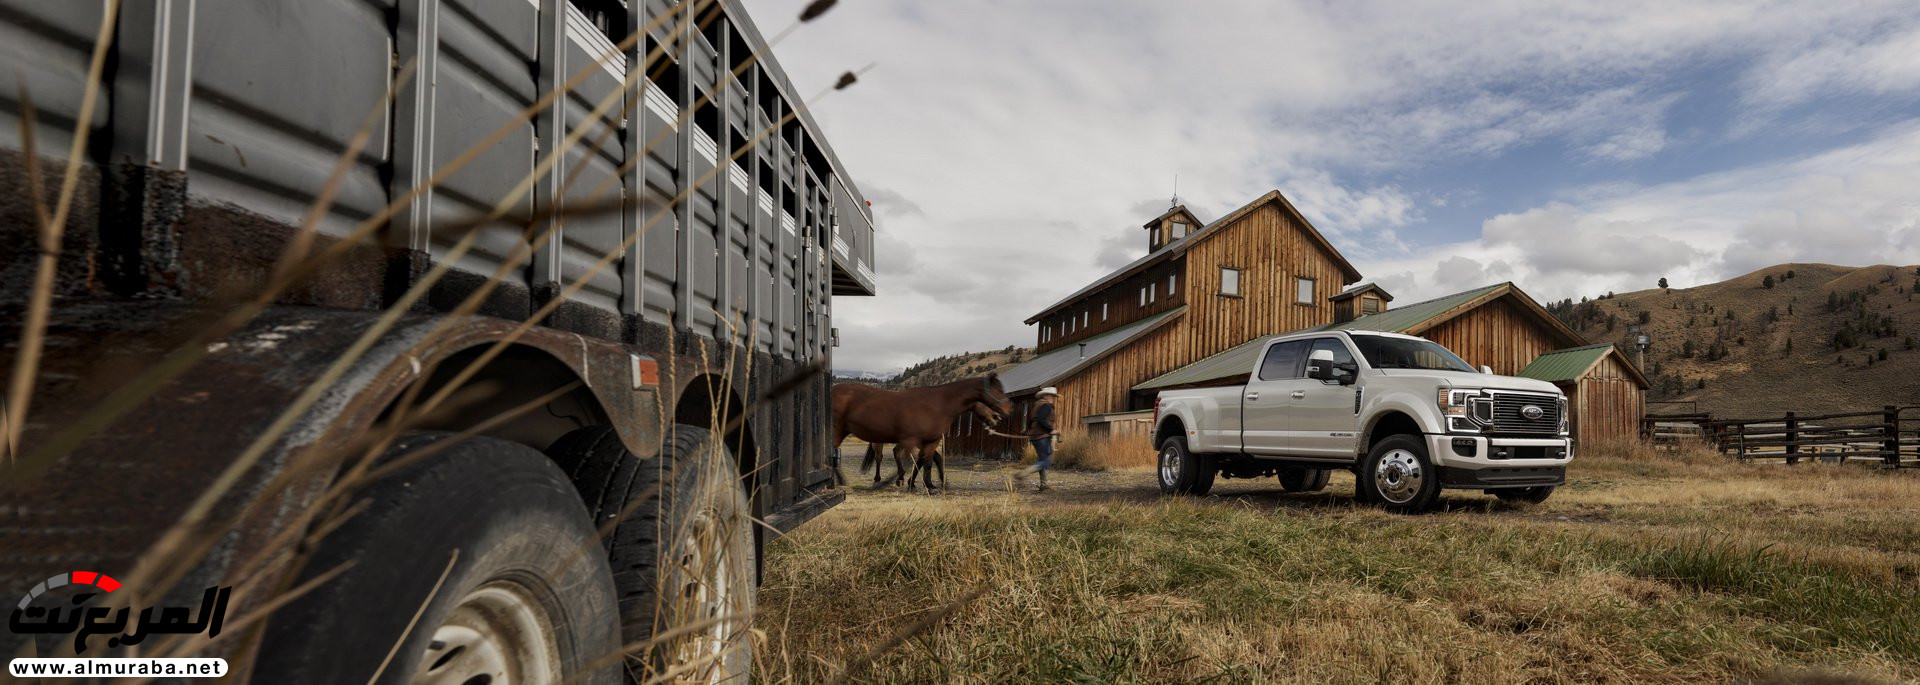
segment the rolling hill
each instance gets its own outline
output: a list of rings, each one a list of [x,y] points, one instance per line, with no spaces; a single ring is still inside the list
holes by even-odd
[[[1914,338],[1920,335],[1920,267],[1880,265],[1864,267],[1795,263],[1774,266],[1716,283],[1611,294],[1580,302],[1562,301],[1548,307],[1592,342],[1617,342],[1632,357],[1635,325],[1652,339],[1643,366],[1654,386],[1650,400],[1683,403],[1650,405],[1649,412],[1704,411],[1724,416],[1876,409],[1887,404],[1920,404],[1920,351]]]
[[[998,370],[1031,359],[1034,353],[1031,348],[1009,346],[1002,349],[983,352],[965,352],[933,358],[908,367],[903,372],[879,384],[892,388],[922,387],[942,384]]]

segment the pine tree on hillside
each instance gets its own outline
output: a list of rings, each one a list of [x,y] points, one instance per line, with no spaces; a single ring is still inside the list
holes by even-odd
[[[1762,284],[1764,288],[1771,289],[1775,287],[1775,281],[1771,273],[1764,276]]]

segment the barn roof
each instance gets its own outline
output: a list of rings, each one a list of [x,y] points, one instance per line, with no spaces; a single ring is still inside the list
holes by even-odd
[[[1610,354],[1616,356],[1632,378],[1644,389],[1651,386],[1646,378],[1618,349],[1613,343],[1601,343],[1593,345],[1557,350],[1543,354],[1531,362],[1526,368],[1519,372],[1519,376],[1555,383],[1565,383],[1574,382],[1584,376]]]
[[[1040,319],[1095,292],[1099,291],[1116,282],[1159,263],[1170,260],[1175,255],[1175,250],[1164,247],[1136,260],[1100,278],[1062,299],[1055,302],[1024,321],[1025,324],[1034,324]],[[1173,242],[1174,246],[1198,234],[1191,234],[1187,237]]]
[[[1159,263],[1183,254],[1199,242],[1219,233],[1234,222],[1263,206],[1275,202],[1300,221],[1308,237],[1327,252],[1350,282],[1359,280],[1363,275],[1276,189],[1269,192],[1192,233],[1113,271],[1054,303],[1026,319],[1024,323],[1031,324],[1048,315],[1114,283]],[[1174,209],[1185,211],[1183,206]]]
[[[1329,301],[1339,301],[1352,298],[1367,292],[1372,292],[1385,301],[1390,302],[1395,298],[1374,282],[1369,282],[1355,286],[1329,297]]]
[[[1538,305],[1510,282],[1503,282],[1356,318],[1349,321],[1257,338],[1207,358],[1134,386],[1134,391],[1208,383],[1250,373],[1254,361],[1266,342],[1276,337],[1298,333],[1343,330],[1372,330],[1417,335],[1439,324],[1507,295],[1515,295],[1523,310],[1533,312],[1542,323],[1557,333],[1563,344],[1580,344],[1585,340]]]
[[[1152,228],[1157,226],[1161,221],[1177,214],[1192,220],[1193,224],[1197,226],[1204,225],[1184,204],[1175,204],[1167,211],[1143,224],[1142,228]]]
[[[1175,250],[1182,253],[1217,233],[1227,226],[1257,209],[1268,204],[1277,204],[1299,221],[1307,236],[1328,253],[1350,282],[1360,280],[1362,275],[1312,224],[1307,218],[1284,197],[1279,190],[1274,189],[1195,232],[1189,239],[1172,244]]]
[[[1183,314],[1186,308],[1182,306],[1140,320],[1080,342],[1066,345],[1006,370],[1000,372],[1000,379],[1007,393],[1014,394],[1052,384],[1097,361]]]

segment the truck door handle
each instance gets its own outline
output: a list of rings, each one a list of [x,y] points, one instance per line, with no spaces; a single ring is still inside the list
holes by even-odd
[[[1306,393],[1302,390],[1296,390],[1291,393],[1291,397],[1294,399],[1299,399],[1304,398]]]
[[[1245,395],[1245,399],[1250,401],[1257,400],[1259,396],[1259,392],[1250,392]]]

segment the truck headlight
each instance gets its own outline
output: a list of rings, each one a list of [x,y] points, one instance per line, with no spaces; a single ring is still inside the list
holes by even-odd
[[[1564,395],[1558,398],[1559,422],[1559,432],[1564,435],[1568,433],[1569,427],[1568,404],[1567,398]]]
[[[1436,391],[1436,403],[1444,416],[1466,418],[1470,417],[1469,406],[1473,399],[1481,394],[1476,390],[1456,390],[1449,388],[1442,388]]]

